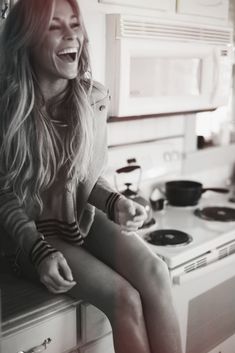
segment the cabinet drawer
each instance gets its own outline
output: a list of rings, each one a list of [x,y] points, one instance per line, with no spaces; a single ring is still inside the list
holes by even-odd
[[[224,19],[226,20],[228,19],[229,7],[229,0],[178,0],[177,5],[177,10],[179,13],[193,15],[197,15],[209,17],[214,18]]]
[[[112,331],[109,321],[103,312],[102,312],[94,306],[93,306],[89,304],[82,304],[81,307],[81,335],[83,344],[97,339],[98,338],[103,336]]]
[[[57,314],[57,315],[45,320],[41,321],[37,324],[18,332],[8,336],[2,338],[2,343],[0,351],[2,353],[17,353],[21,351],[28,353],[34,347],[40,346],[45,340],[49,338],[51,339],[51,343],[47,345],[45,353],[61,353],[66,352],[70,350],[77,345],[76,328],[76,311],[75,307],[65,311]]]
[[[80,353],[115,353],[114,351],[112,334],[109,334],[102,338],[85,346],[80,348]]]

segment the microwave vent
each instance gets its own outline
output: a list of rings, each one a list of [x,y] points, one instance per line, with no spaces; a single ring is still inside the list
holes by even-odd
[[[195,41],[195,42],[215,44],[222,45],[231,44],[232,40],[232,30],[229,28],[223,28],[208,26],[197,24],[187,24],[167,22],[151,18],[146,19],[126,16],[117,15],[117,28],[116,37],[117,39],[126,38],[144,38],[160,40],[178,41],[189,42]]]

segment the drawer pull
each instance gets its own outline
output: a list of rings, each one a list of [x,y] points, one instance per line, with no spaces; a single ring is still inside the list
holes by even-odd
[[[48,345],[52,342],[51,338],[46,338],[48,339],[45,339],[43,343],[41,345],[37,346],[36,346],[32,348],[26,352],[24,351],[20,351],[16,353],[40,353],[46,350]]]

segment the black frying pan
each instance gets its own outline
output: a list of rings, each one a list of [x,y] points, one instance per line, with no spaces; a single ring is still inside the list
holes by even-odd
[[[207,191],[212,191],[222,193],[227,193],[230,191],[225,188],[219,188],[215,187],[209,188],[203,188],[202,184],[198,182],[194,181],[186,180],[177,180],[173,181],[166,182],[165,187],[165,194],[168,201],[170,205],[177,206],[191,206],[197,204],[202,194]]]

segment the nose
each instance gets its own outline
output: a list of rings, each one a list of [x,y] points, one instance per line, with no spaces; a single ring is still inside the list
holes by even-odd
[[[74,29],[69,26],[65,26],[64,29],[64,38],[68,40],[72,40],[77,38],[77,34],[74,30]]]

